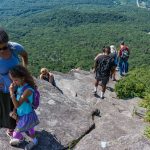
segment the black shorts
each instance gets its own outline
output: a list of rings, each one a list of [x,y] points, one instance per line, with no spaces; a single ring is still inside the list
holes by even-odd
[[[109,77],[97,77],[99,78],[96,77],[94,78],[98,81],[101,81],[101,84],[105,86],[106,86],[106,85],[109,81]]]
[[[0,128],[5,128],[14,129],[16,125],[16,121],[9,116],[9,114],[13,109],[14,107],[12,101],[10,97],[10,95],[11,94],[7,93],[0,92]]]

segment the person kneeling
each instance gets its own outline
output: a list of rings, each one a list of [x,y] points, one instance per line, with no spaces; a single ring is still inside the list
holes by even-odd
[[[40,73],[40,79],[50,82],[53,86],[57,86],[56,85],[54,78],[54,75],[50,72],[49,72],[47,68],[42,68],[40,71],[41,75]]]

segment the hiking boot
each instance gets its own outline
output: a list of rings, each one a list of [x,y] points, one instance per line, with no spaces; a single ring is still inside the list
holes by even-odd
[[[116,67],[116,71],[119,71],[119,67]]]
[[[30,143],[26,145],[24,150],[30,150],[35,147],[38,143],[38,141],[36,144],[32,142],[28,142]]]
[[[12,138],[10,141],[10,145],[15,146],[17,146],[24,141],[24,137],[22,140],[20,140],[16,138]]]

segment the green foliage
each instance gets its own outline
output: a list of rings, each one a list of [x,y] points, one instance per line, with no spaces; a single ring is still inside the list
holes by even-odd
[[[144,117],[144,119],[146,122],[150,122],[150,108],[149,108],[146,113]],[[149,105],[148,107],[150,107]]]
[[[143,100],[143,102],[141,102],[141,106],[143,106],[148,109],[147,110],[147,111],[144,117],[144,119],[146,122],[150,122],[150,99],[150,94],[148,93],[147,93],[149,96],[147,97],[148,96],[144,97],[147,99]],[[150,129],[148,126],[145,130],[144,134],[149,138],[150,138]],[[142,105],[142,104],[143,104],[144,105]]]
[[[44,20],[44,23],[49,23],[50,26],[55,26],[70,27],[82,25],[92,23],[99,23],[114,22],[123,22],[127,20],[127,17],[123,15],[116,14],[106,13],[82,13],[78,11],[70,10],[60,10],[58,11],[53,13],[49,15],[49,19],[45,18],[42,22],[41,18],[38,17],[34,18],[36,19],[31,21],[34,23],[43,23]]]
[[[144,117],[144,119],[146,122],[150,122],[150,91],[148,88],[148,91],[147,89],[143,100],[141,102],[140,100],[139,106],[143,107],[147,109],[147,111]]]
[[[150,138],[150,127],[148,126],[147,126],[144,132],[144,135],[149,138]]]
[[[149,81],[150,73],[150,68],[145,66],[146,67],[140,68],[138,68],[131,71],[130,72],[128,76],[118,82],[115,87],[116,92],[118,96],[118,97],[123,98],[129,98],[137,96],[143,98],[143,100],[141,100],[139,105],[142,107],[146,108],[147,110],[146,115],[145,113],[144,119],[146,122],[150,122],[150,79]],[[145,135],[149,138],[150,138],[150,127],[147,127],[144,132]]]
[[[150,89],[149,91],[147,90],[146,90],[144,98],[139,104],[139,106],[149,109],[150,109]]]
[[[115,89],[116,92],[118,97],[121,98],[126,98],[139,97],[144,98],[145,96],[145,100],[150,100],[149,97],[150,99],[149,95],[150,83],[149,76],[150,78],[150,70],[147,66],[147,68],[139,68],[135,69],[129,73],[129,75],[125,78],[121,80],[116,84]],[[144,105],[146,104],[142,104],[140,105]]]
[[[144,108],[148,108],[150,105],[150,99],[145,99],[147,100],[143,99],[144,100],[140,101],[139,106]]]

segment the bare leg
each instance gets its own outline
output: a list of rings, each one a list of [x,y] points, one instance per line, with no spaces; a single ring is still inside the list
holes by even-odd
[[[115,81],[116,81],[116,68],[117,67],[113,68],[111,72],[112,76],[112,80]]]
[[[35,131],[34,128],[29,129],[26,133],[27,133],[27,135],[33,140],[28,144],[26,145],[25,150],[30,150],[38,144],[38,140],[35,135]]]
[[[103,85],[102,83],[102,87],[101,96],[100,95],[101,99],[104,99],[104,94],[106,90],[106,85]]]
[[[106,89],[106,85],[102,85],[102,92],[105,93]]]
[[[97,79],[95,82],[95,87],[98,87],[99,81]]]
[[[97,89],[99,82],[98,80],[95,80],[95,84],[94,91],[95,95],[97,93]]]

